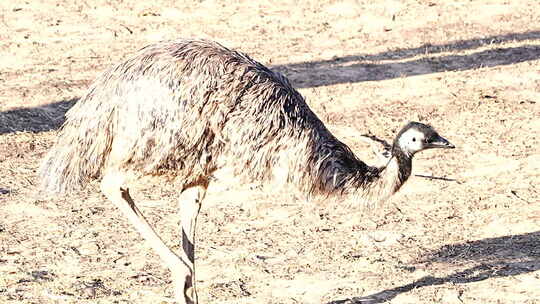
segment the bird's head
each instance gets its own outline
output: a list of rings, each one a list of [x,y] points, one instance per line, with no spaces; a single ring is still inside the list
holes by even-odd
[[[404,126],[398,134],[394,142],[394,148],[397,148],[407,155],[412,156],[417,152],[427,149],[436,148],[456,148],[449,141],[439,135],[431,126],[417,122],[410,122],[405,126]]]

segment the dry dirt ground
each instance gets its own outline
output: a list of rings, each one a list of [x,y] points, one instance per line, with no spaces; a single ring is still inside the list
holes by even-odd
[[[384,207],[371,211],[335,203],[316,206],[278,189],[262,189],[223,181],[213,184],[199,219],[197,258],[199,295],[202,303],[540,303],[540,1],[389,1],[271,1],[126,1],[0,0],[0,303],[152,303],[171,302],[170,274],[122,216],[98,191],[95,183],[80,193],[51,197],[40,192],[36,171],[44,154],[50,146],[66,112],[97,75],[132,52],[151,42],[182,37],[205,37],[242,51],[287,75],[330,129],[362,156],[371,157],[358,135],[368,133],[389,140],[407,120],[430,122],[458,147],[451,151],[426,151],[415,158],[412,179]],[[178,249],[177,193],[173,186],[145,184],[134,196],[168,243]]]

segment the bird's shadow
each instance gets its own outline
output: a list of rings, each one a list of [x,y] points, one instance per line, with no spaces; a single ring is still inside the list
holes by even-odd
[[[0,135],[9,133],[22,132],[31,132],[36,133],[49,131],[58,129],[65,122],[65,113],[77,102],[78,98],[71,98],[73,99],[64,100],[37,107],[29,108],[20,108],[3,112],[0,113]]]
[[[343,56],[325,60],[293,63],[273,66],[272,68],[288,76],[296,88],[308,88],[345,83],[351,83],[369,81],[375,81],[452,71],[461,71],[514,64],[539,59],[540,55],[540,43],[532,44],[535,40],[540,40],[540,31],[521,32],[475,38],[466,40],[459,40],[437,45],[428,43],[414,48],[390,50],[374,54],[360,54]],[[514,43],[513,46],[505,46],[504,43]],[[456,51],[463,52],[459,54],[447,54]],[[515,43],[525,42],[521,45],[515,46]]]
[[[465,284],[500,277],[508,277],[540,270],[540,231],[530,233],[485,239],[458,244],[445,245],[437,250],[427,253],[420,259],[420,263],[430,263],[435,262],[453,264],[458,264],[462,262],[472,263],[476,264],[443,277],[427,276],[407,284],[368,295],[336,300],[326,303],[330,304],[371,304],[388,302],[400,294],[423,287],[441,285],[448,283],[459,284]]]

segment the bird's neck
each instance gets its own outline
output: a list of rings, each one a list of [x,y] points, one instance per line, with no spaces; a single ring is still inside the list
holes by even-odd
[[[393,148],[391,156],[385,167],[376,168],[378,171],[378,176],[369,184],[364,187],[361,185],[355,185],[359,190],[357,194],[360,200],[371,206],[380,204],[388,199],[392,195],[397,192],[410,176],[412,167],[412,155],[405,153],[400,148]]]
[[[385,167],[378,167],[369,166],[354,156],[354,155],[347,146],[333,138],[324,141],[325,145],[319,145],[313,155],[318,156],[313,159],[316,178],[316,182],[310,192],[314,194],[346,196],[362,204],[369,205],[379,204],[387,199],[393,194],[398,191],[411,174],[412,156],[404,152],[398,147],[392,148],[392,155]]]
[[[410,177],[412,169],[412,155],[404,152],[398,147],[393,146],[392,153],[389,163],[386,168],[383,172],[384,177],[393,185],[393,193],[397,192],[406,181]]]

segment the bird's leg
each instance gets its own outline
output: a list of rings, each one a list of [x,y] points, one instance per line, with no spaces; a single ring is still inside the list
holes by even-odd
[[[182,246],[184,254],[184,258],[188,263],[190,270],[189,274],[186,275],[183,271],[177,272],[175,280],[177,297],[180,296],[184,296],[193,300],[193,302],[197,303],[197,296],[195,282],[195,266],[194,257],[196,226],[197,217],[206,192],[207,182],[186,188],[181,194],[179,199],[181,218],[181,222]]]
[[[186,278],[191,272],[189,261],[185,261],[173,252],[163,241],[150,225],[137,206],[129,194],[129,190],[124,185],[125,176],[119,172],[115,171],[106,173],[103,178],[101,184],[101,189],[104,195],[119,208],[129,221],[156,252],[161,258],[173,274],[183,273]],[[177,299],[179,304],[191,304],[196,303],[185,297]]]

